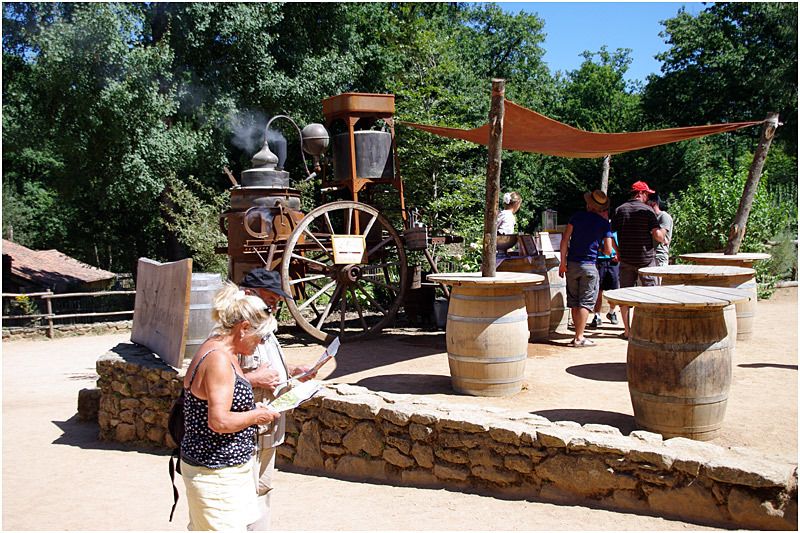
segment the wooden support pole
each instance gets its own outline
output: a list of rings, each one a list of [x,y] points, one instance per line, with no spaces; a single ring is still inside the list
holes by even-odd
[[[768,151],[778,125],[778,113],[770,112],[767,116],[762,127],[760,140],[753,159],[735,218],[730,228],[728,242],[724,252],[725,255],[736,255],[739,251],[745,234],[747,221],[758,186]]]
[[[46,300],[46,312],[48,315],[48,323],[47,338],[54,338],[54,331],[52,315],[53,315],[52,301],[49,297]],[[52,292],[48,289],[48,293]]]
[[[600,189],[603,192],[607,194],[608,190],[608,185],[610,169],[610,161],[611,155],[609,154],[604,156],[602,162],[602,169]]]
[[[489,130],[488,153],[484,223],[484,232],[482,256],[482,277],[494,277],[496,273],[496,246],[497,224],[502,152],[502,137],[503,127],[505,79],[492,79],[491,105],[489,115]]]

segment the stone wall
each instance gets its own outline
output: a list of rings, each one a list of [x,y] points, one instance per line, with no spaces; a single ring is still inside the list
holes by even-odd
[[[132,320],[125,321],[101,322],[89,324],[54,324],[54,338],[71,337],[85,335],[103,335],[119,333],[123,333],[131,330],[132,324]],[[2,340],[7,341],[37,339],[47,339],[47,327],[13,327],[13,328],[2,328]]]
[[[131,343],[121,343],[109,352],[101,356],[96,363],[100,393],[97,417],[101,440],[121,442],[160,448],[175,448],[174,443],[166,430],[171,404],[180,394],[184,372],[179,373],[145,347]]]
[[[625,437],[613,426],[552,421],[528,413],[498,409],[476,410],[474,406],[436,403],[416,396],[374,392],[345,384],[330,384],[288,417],[286,443],[278,448],[278,463],[292,468],[346,478],[375,480],[382,483],[476,491],[508,497],[584,505],[656,515],[716,526],[761,529],[797,529],[797,465],[767,459],[746,449],[729,449],[680,437],[663,441],[660,435],[638,430]],[[97,361],[101,393],[98,416],[101,439],[137,443],[158,447],[173,447],[166,430],[169,406],[180,391],[182,375],[147,350],[132,344],[121,344]]]

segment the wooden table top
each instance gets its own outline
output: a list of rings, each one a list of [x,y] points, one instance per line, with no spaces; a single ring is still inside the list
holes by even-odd
[[[638,273],[650,276],[667,277],[690,277],[694,279],[728,277],[755,275],[755,269],[726,265],[665,265],[667,266],[648,267],[640,268]]]
[[[481,272],[462,272],[455,273],[431,274],[427,276],[427,280],[450,285],[484,285],[488,286],[495,285],[501,285],[532,284],[544,282],[545,277],[539,274],[510,272],[496,272],[494,277],[482,277]]]
[[[611,303],[633,307],[658,308],[694,308],[723,307],[750,299],[751,293],[745,290],[724,287],[683,285],[665,285],[667,286],[633,287],[606,291],[602,293]]]
[[[681,254],[679,258],[689,261],[706,264],[718,264],[722,262],[729,264],[751,264],[756,261],[769,259],[772,255],[764,253],[740,253],[732,255],[726,255],[721,252],[706,252],[702,253],[695,253]]]

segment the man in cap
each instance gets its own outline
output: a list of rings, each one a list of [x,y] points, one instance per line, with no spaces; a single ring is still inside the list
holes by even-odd
[[[586,210],[575,213],[571,218],[562,237],[560,248],[561,256],[561,263],[559,267],[559,276],[566,277],[567,305],[570,309],[575,328],[575,336],[569,346],[581,347],[594,346],[594,342],[584,337],[584,332],[589,314],[593,309],[598,295],[599,277],[596,265],[598,250],[602,247],[603,254],[610,255],[612,248],[612,234],[608,219],[609,199],[605,193],[599,190],[585,193]]]
[[[647,203],[655,212],[660,226],[664,231],[666,239],[664,243],[656,243],[655,248],[656,266],[667,266],[669,263],[669,246],[671,242],[671,238],[673,229],[673,220],[670,214],[662,209],[663,203],[658,193],[649,193]]]
[[[252,356],[240,356],[240,364],[245,372],[245,376],[254,388],[255,402],[270,401],[290,387],[288,379],[309,370],[308,366],[291,366],[286,363],[279,343],[273,332],[259,345]],[[270,520],[270,494],[275,461],[275,448],[284,442],[286,420],[283,415],[271,424],[259,426],[257,439],[255,472],[258,503],[261,514],[259,520],[248,526],[248,530],[255,531],[269,530]],[[261,268],[256,268],[247,273],[239,285],[246,293],[258,296],[276,313],[279,302],[285,298],[292,298],[282,289],[280,275],[276,272]],[[311,374],[298,379],[302,382],[315,376]]]
[[[611,221],[612,230],[617,232],[619,245],[618,256],[620,263],[620,287],[624,288],[636,285],[639,278],[638,272],[641,267],[656,266],[654,242],[663,243],[667,240],[664,231],[659,225],[656,214],[647,203],[648,195],[655,192],[643,181],[637,181],[631,185],[631,198],[617,208]],[[629,320],[629,307],[620,305],[624,330],[623,337],[627,339],[630,331]],[[656,278],[649,276],[643,276],[640,280],[643,286],[653,286],[657,284]]]

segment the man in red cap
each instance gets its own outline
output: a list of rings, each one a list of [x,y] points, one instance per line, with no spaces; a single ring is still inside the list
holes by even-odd
[[[638,272],[640,268],[656,265],[654,241],[665,244],[666,238],[664,231],[659,224],[655,212],[647,203],[648,195],[655,192],[643,181],[637,181],[631,185],[631,199],[617,208],[611,221],[611,229],[617,232],[619,249],[618,254],[620,265],[620,288],[635,286],[639,279]],[[629,308],[625,306],[620,306],[624,330],[623,337],[627,339],[630,331],[629,320]],[[642,277],[641,284],[645,286],[651,286],[656,285],[656,279],[652,277]]]

